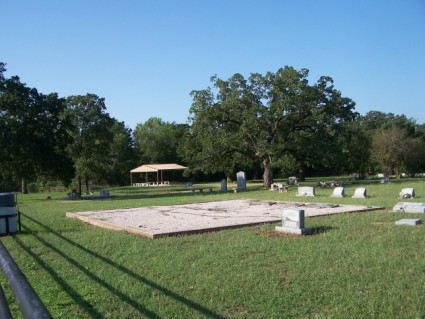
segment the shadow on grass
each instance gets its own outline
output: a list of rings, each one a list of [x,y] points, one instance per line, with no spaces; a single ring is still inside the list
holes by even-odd
[[[158,284],[107,258],[97,253],[66,237],[35,219],[25,214],[21,214],[50,233],[53,234],[62,240],[70,244],[93,257],[98,259],[103,262],[148,286],[159,291],[165,295],[197,311],[202,315],[209,318],[224,319],[225,317],[217,313],[170,290]],[[62,251],[28,229],[24,226],[28,232],[47,247],[54,251],[74,266],[85,273],[92,279],[104,287],[125,302],[136,309],[141,313],[148,318],[161,318],[161,317],[148,309],[138,301],[134,300],[100,278],[95,274],[89,271],[86,267],[82,265]],[[86,309],[88,303],[77,298],[76,301],[81,301],[80,305]],[[58,283],[66,290],[68,285],[59,279]],[[93,318],[103,318],[95,313]],[[42,260],[35,259],[41,264],[43,264]],[[53,273],[47,269],[50,273],[55,274],[55,273],[52,269]]]
[[[325,233],[331,230],[335,229],[335,227],[327,226],[320,226],[318,227],[310,228],[311,230],[311,235],[319,235],[317,234]]]
[[[194,193],[189,189],[184,189],[182,190],[177,190],[166,192],[150,192],[144,193],[136,192],[132,192],[132,194],[113,195],[106,197],[97,197],[83,196],[77,199],[69,199],[65,197],[61,198],[56,198],[53,200],[78,201],[82,200],[87,201],[110,200],[108,201],[121,200],[147,199],[162,198],[184,197],[191,196],[196,197],[200,197],[217,194],[227,194],[225,193],[217,192],[217,191],[209,193],[210,192],[205,192],[200,194],[199,192]]]
[[[125,193],[120,192],[116,195],[112,195],[108,197],[95,197],[83,196],[75,201],[84,200],[84,201],[99,200],[107,200],[111,201],[118,200],[131,200],[144,199],[167,198],[187,197],[190,196],[195,198],[198,197],[198,198],[207,197],[213,195],[217,195],[232,194],[233,192],[231,189],[226,192],[222,192],[217,188],[211,192],[206,189],[210,188],[201,186],[197,187],[194,187],[184,187],[171,189],[167,190],[164,188],[147,188],[142,190],[138,189],[132,190],[126,191],[128,190],[122,191]],[[261,186],[254,186],[247,189],[247,192],[251,191],[255,191],[264,188]],[[53,200],[59,200],[74,201],[66,198],[56,198]],[[200,187],[205,190],[201,193],[199,191]],[[196,191],[192,193],[192,189],[196,189]]]
[[[20,240],[18,236],[13,236],[14,239],[19,246],[39,264],[44,270],[48,272],[53,279],[57,282],[68,295],[76,304],[80,305],[83,310],[92,318],[103,318],[102,314],[95,309],[94,309],[92,305],[88,302],[74,289],[69,285],[67,283],[53,268],[48,265],[40,258],[28,247]]]

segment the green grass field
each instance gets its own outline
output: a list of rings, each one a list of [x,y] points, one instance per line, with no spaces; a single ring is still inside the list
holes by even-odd
[[[357,318],[425,318],[425,226],[395,226],[395,221],[402,218],[420,218],[425,223],[424,214],[402,214],[389,212],[399,200],[398,195],[403,187],[415,187],[417,197],[408,201],[425,202],[425,180],[404,180],[381,185],[375,181],[345,183],[347,197],[342,199],[331,198],[332,189],[317,189],[315,198],[295,198],[296,187],[291,188],[289,193],[270,192],[256,183],[248,184],[248,192],[223,194],[191,195],[186,187],[140,188],[127,187],[110,189],[112,197],[108,199],[73,201],[54,200],[66,194],[40,194],[18,195],[19,209],[22,213],[22,232],[14,236],[5,236],[0,238],[55,318]],[[65,218],[65,213],[88,210],[173,204],[231,199],[237,198],[358,204],[385,207],[384,210],[365,213],[343,214],[306,219],[306,226],[317,230],[313,236],[293,236],[274,232],[274,227],[279,224],[256,226],[197,235],[150,240],[121,232],[110,231],[84,224],[77,220]],[[355,187],[366,186],[369,195],[368,199],[351,199]],[[22,318],[9,290],[5,289],[15,317]],[[6,288],[6,280],[1,276],[0,283]]]

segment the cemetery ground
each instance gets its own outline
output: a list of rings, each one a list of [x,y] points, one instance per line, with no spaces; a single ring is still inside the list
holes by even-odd
[[[105,199],[68,201],[57,199],[66,195],[54,193],[18,195],[18,207],[21,213],[22,231],[14,236],[5,236],[0,238],[55,318],[371,318],[423,318],[425,314],[425,226],[398,226],[394,223],[401,218],[425,218],[424,214],[392,213],[392,207],[399,201],[425,202],[425,181],[418,179],[404,179],[383,184],[375,180],[354,182],[342,181],[347,196],[343,198],[332,198],[332,188],[316,188],[316,197],[300,198],[295,196],[296,186],[290,188],[288,193],[281,193],[262,188],[261,183],[248,183],[248,191],[238,193],[219,193],[219,184],[208,184],[217,190],[212,194],[192,194],[183,186],[138,188],[128,187],[110,189],[111,197]],[[279,223],[260,225],[201,234],[161,238],[152,240],[122,232],[112,231],[85,224],[78,220],[65,218],[65,213],[70,212],[228,200],[249,199],[319,203],[352,204],[386,207],[382,210],[305,218],[306,227],[314,229],[313,235],[301,236],[278,233],[274,229]],[[415,187],[416,197],[412,199],[399,199],[399,191],[406,187]],[[364,199],[350,198],[356,187],[366,187],[368,197]],[[19,318],[18,309],[9,290],[5,289],[14,315]],[[301,185],[315,186],[317,179],[311,179]],[[1,276],[0,283],[5,287],[5,279]]]

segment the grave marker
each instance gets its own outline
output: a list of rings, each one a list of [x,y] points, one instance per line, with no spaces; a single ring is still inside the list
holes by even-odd
[[[393,208],[393,212],[418,213],[425,213],[425,203],[418,203],[402,202],[398,202]]]
[[[400,197],[403,198],[411,198],[415,197],[415,189],[413,188],[403,188],[400,193]]]
[[[222,179],[221,182],[221,192],[227,192],[227,179]]]
[[[314,197],[315,195],[315,188],[313,187],[305,186],[303,187],[298,187],[298,190],[296,196],[301,196]]]
[[[110,195],[109,191],[107,190],[101,190],[100,193],[100,195],[98,196],[103,197],[109,197]]]
[[[292,176],[288,178],[288,185],[296,185],[298,182],[298,178],[294,176]]]
[[[246,176],[245,172],[241,171],[237,173],[237,191],[245,191],[246,189]]]
[[[352,198],[366,198],[367,194],[366,188],[356,188],[354,195],[353,194]]]
[[[304,210],[292,209],[284,209],[282,215],[282,226],[275,227],[275,231],[283,232],[300,235],[304,234],[311,233],[311,230],[304,228],[304,224],[305,214]]]
[[[396,220],[395,224],[398,225],[417,226],[415,225],[421,224],[421,219],[401,219],[397,221]]]
[[[335,189],[334,187],[333,194],[332,193],[331,197],[339,197],[341,198],[345,196],[345,192],[343,187],[336,187]]]

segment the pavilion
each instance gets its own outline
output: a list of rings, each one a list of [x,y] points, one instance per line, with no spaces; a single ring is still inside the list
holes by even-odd
[[[178,164],[172,163],[170,164],[145,164],[136,168],[135,168],[130,171],[130,175],[131,185],[133,185],[132,174],[135,173],[141,173],[139,174],[146,173],[147,177],[147,174],[152,172],[157,174],[157,183],[140,183],[143,184],[139,186],[160,185],[165,185],[170,183],[168,182],[164,183],[163,176],[163,171],[170,170],[184,170],[188,168],[186,167]]]

